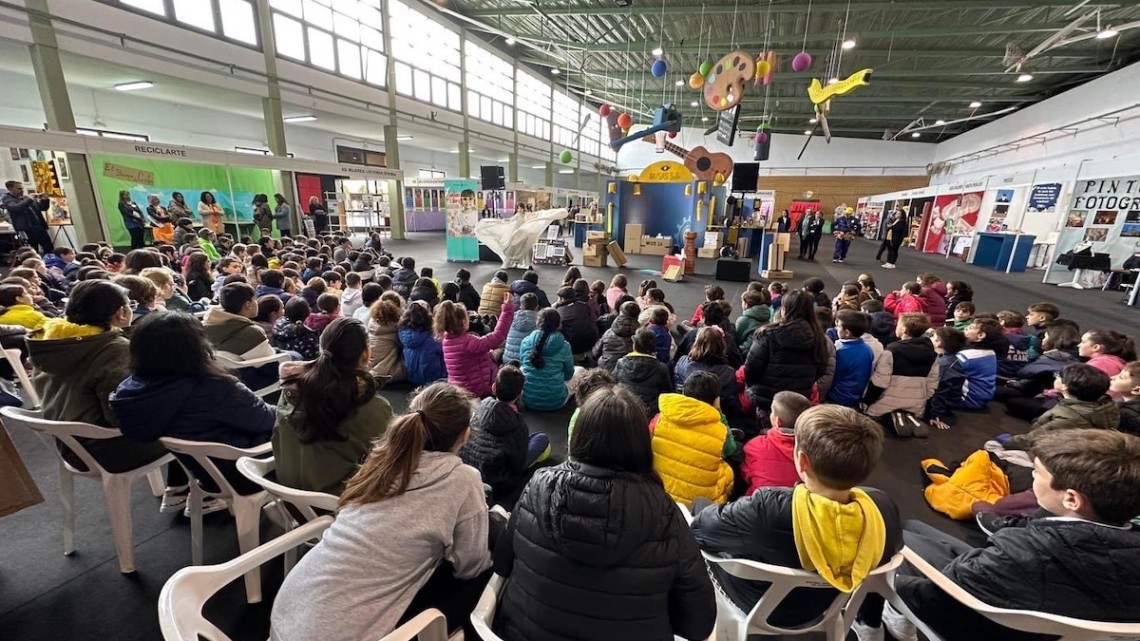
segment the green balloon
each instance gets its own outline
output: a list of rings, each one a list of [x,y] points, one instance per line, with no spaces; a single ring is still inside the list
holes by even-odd
[[[703,76],[707,76],[711,71],[713,66],[711,62],[705,62],[701,63],[699,67],[699,73]]]
[[[570,163],[572,159],[572,155],[571,151],[567,150],[563,150],[559,156],[559,160],[564,164]]]

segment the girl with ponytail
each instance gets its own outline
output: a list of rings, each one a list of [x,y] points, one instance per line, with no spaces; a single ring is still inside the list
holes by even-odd
[[[314,549],[307,553],[285,579],[274,603],[271,618],[271,638],[277,641],[378,639],[390,633],[399,623],[427,608],[441,608],[453,630],[468,619],[490,574],[489,520],[480,473],[462,462],[456,453],[467,440],[473,401],[461,388],[439,381],[421,390],[411,401],[408,411],[392,420],[385,435],[375,440],[366,458],[341,495],[337,518]]]
[[[523,392],[523,403],[527,409],[552,411],[559,409],[565,405],[569,397],[568,382],[574,374],[573,357],[570,346],[561,332],[561,316],[557,308],[545,308],[538,313],[535,330],[522,341],[519,352],[523,372],[526,380]]]
[[[494,331],[484,336],[469,330],[468,310],[462,304],[449,301],[440,302],[435,311],[435,333],[442,338],[443,359],[447,369],[449,382],[465,389],[478,398],[490,396],[497,369],[490,351],[503,347],[512,324],[514,313],[513,297],[509,291],[502,295],[500,313]]]
[[[369,361],[368,334],[360,321],[342,317],[329,324],[320,338],[320,352],[314,361],[285,363],[280,367],[283,393],[278,404],[276,425],[272,441],[278,480],[287,486],[313,491],[339,494],[361,460],[368,452],[373,440],[383,435],[392,418],[392,408],[387,400],[378,395],[377,384],[365,368]]]

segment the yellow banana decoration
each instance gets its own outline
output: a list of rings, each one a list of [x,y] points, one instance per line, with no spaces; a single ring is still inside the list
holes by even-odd
[[[817,105],[824,103],[835,97],[845,95],[860,87],[869,85],[869,81],[873,70],[867,67],[852,74],[842,81],[823,87],[818,79],[812,79],[807,90],[810,100]]]

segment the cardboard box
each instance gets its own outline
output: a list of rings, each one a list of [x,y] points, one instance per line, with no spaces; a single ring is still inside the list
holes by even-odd
[[[640,224],[626,224],[624,232],[624,249],[627,254],[638,254],[641,250],[641,241],[643,234],[644,226]]]
[[[723,245],[722,234],[716,231],[706,231],[704,234],[704,243],[701,248],[710,248],[718,251]]]
[[[697,256],[701,258],[718,258],[720,249],[711,247],[702,247],[697,249]]]
[[[583,257],[597,257],[607,253],[606,249],[606,245],[596,244],[588,244],[583,246]]]
[[[641,254],[645,255],[664,256],[669,255],[672,245],[671,241],[667,244],[647,244],[645,240],[659,240],[646,237],[642,238]]]
[[[583,265],[589,267],[607,267],[608,256],[608,252],[602,254],[599,256],[583,256]]]
[[[610,239],[610,235],[608,231],[602,230],[588,230],[586,233],[586,237],[587,241],[592,240],[604,240],[608,243]]]
[[[741,258],[745,258],[749,256],[748,252],[749,248],[749,240],[750,240],[748,236],[744,236],[739,238],[736,243],[738,254]]]
[[[763,270],[761,273],[761,277],[767,279],[790,279],[794,277],[794,272],[789,270],[782,270],[778,271],[774,270]]]
[[[627,264],[628,260],[621,248],[616,241],[611,241],[607,246],[607,251],[610,257],[612,257],[617,267],[621,267]]]

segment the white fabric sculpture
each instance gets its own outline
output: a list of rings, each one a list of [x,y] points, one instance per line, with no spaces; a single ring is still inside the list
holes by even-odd
[[[568,217],[568,209],[562,208],[519,214],[507,219],[481,219],[475,226],[475,237],[503,259],[502,268],[529,268],[533,246],[549,226]]]

